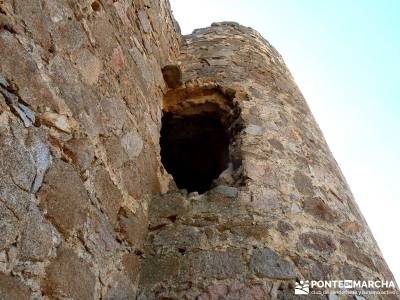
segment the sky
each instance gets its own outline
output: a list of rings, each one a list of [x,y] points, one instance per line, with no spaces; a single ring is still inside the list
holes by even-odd
[[[189,34],[195,29],[209,26],[212,22],[225,21],[234,21],[257,30],[280,52],[308,103],[325,137],[349,184],[357,202],[396,280],[400,284],[400,93],[400,1],[378,0],[245,0],[170,0],[174,15],[180,25],[183,34]]]

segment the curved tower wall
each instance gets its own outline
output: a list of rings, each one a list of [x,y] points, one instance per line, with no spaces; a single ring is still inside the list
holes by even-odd
[[[191,114],[189,106],[207,101],[216,103],[214,96],[205,96],[197,90],[207,91],[218,89],[224,95],[227,103],[238,108],[240,129],[232,138],[237,160],[228,180],[219,177],[210,191],[200,195],[172,189],[165,195],[155,199],[150,209],[150,231],[144,256],[140,284],[143,299],[161,296],[194,299],[217,299],[222,296],[231,299],[293,299],[293,280],[372,280],[376,279],[391,280],[392,276],[336,162],[333,157],[302,95],[278,52],[254,30],[231,22],[214,23],[210,28],[196,30],[183,38],[179,63],[182,70],[182,86],[168,91],[164,99],[164,110],[169,111],[175,104],[177,113],[185,109]]]

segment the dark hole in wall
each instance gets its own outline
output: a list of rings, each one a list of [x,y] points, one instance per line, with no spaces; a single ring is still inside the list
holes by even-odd
[[[214,179],[218,178],[221,172],[228,167],[229,159],[229,150],[230,136],[228,131],[220,121],[220,117],[216,112],[203,113],[199,114],[191,115],[175,115],[172,113],[164,113],[162,120],[162,125],[160,142],[161,150],[161,159],[163,164],[166,169],[173,177],[179,189],[185,189],[189,192],[195,191],[202,193],[210,189]]]
[[[94,12],[95,11],[99,11],[101,10],[101,6],[99,2],[97,1],[93,1],[95,2],[92,2],[91,6]]]

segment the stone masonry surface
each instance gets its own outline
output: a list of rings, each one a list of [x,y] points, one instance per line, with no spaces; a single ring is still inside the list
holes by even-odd
[[[167,0],[0,0],[0,299],[141,299],[294,299],[293,286],[295,279],[394,279],[305,101],[278,52],[253,29],[230,22],[214,23],[208,28],[195,30],[191,35],[182,36]],[[202,194],[178,189],[161,162],[159,141],[163,109],[189,113],[197,113],[201,110],[218,107],[226,113],[224,121],[235,129],[230,150],[234,163],[215,180],[210,190]],[[399,299],[396,295],[364,296],[364,299]]]

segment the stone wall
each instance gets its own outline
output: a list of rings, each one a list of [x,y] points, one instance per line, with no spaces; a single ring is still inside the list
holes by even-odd
[[[138,276],[138,257],[147,233],[147,214],[149,202],[154,193],[159,193],[162,186],[159,151],[159,138],[162,98],[167,88],[160,69],[176,59],[180,37],[167,1],[102,0],[98,1],[36,0],[0,1],[0,259],[0,299],[79,299],[134,299]]]
[[[139,299],[295,299],[293,286],[295,279],[331,280],[350,279],[356,280],[393,279],[391,274],[354,200],[349,188],[332,155],[305,101],[278,52],[254,30],[230,22],[214,23],[210,28],[196,30],[190,35],[184,36],[179,59],[182,70],[183,85],[168,91],[164,99],[164,110],[171,111],[170,107],[181,105],[175,110],[179,114],[193,114],[195,104],[215,103],[222,107],[217,97],[202,91],[219,90],[231,104],[238,106],[240,129],[233,141],[237,162],[220,176],[210,191],[201,195],[173,189],[153,201],[150,210],[150,230],[142,263]],[[381,299],[399,299],[388,295]],[[368,299],[380,299],[378,295]],[[203,94],[209,95],[206,101]]]
[[[218,23],[182,38],[167,1],[105,0],[96,1],[52,0],[2,0],[0,7],[0,299],[292,299],[294,279],[392,279],[391,275],[338,167],[331,154],[302,96],[278,53],[254,30],[232,23]],[[159,141],[163,108],[172,113],[197,114],[205,109],[222,110],[221,119],[230,129],[229,166],[213,184],[209,191],[200,195],[179,189],[161,164]]]

